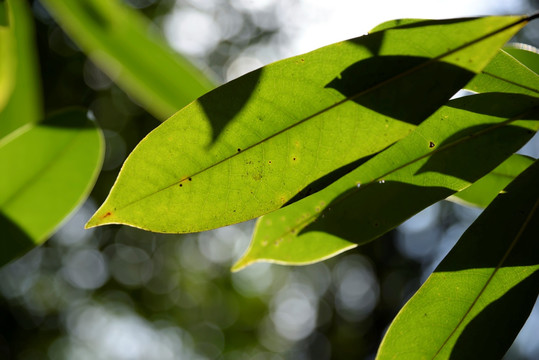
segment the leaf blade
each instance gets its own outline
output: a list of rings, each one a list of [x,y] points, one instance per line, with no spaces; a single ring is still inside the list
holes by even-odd
[[[330,255],[319,252],[317,246],[324,244],[324,248],[332,247],[332,253],[339,253],[355,244],[360,244],[370,241],[388,231],[424,208],[464,188],[485,175],[529,140],[539,126],[537,108],[539,99],[523,95],[490,93],[470,96],[451,101],[423,123],[410,135],[321,191],[287,207],[266,215],[260,219],[249,248],[232,268],[236,271],[257,261],[266,261],[298,265],[315,262]],[[516,120],[519,114],[527,112],[530,122]],[[309,250],[302,254],[293,249],[298,247]],[[512,129],[511,123],[521,126],[520,130]],[[462,167],[464,158],[468,166]],[[400,206],[390,206],[396,203]]]
[[[160,232],[196,232],[247,220],[281,207],[307,189],[312,182],[381,150],[406,135],[411,129],[441,105],[487,64],[496,51],[527,19],[517,17],[458,19],[450,23],[433,21],[403,29],[390,29],[320,49],[314,52],[279,62],[249,74],[205,95],[200,99],[182,110],[147,136],[128,158],[108,198],[88,223],[88,227],[112,223],[120,223]],[[446,80],[447,87],[437,86],[439,78]],[[446,42],[442,44],[436,40],[442,36]],[[362,77],[363,82],[357,83],[357,76]],[[189,148],[184,148],[179,144],[189,144]],[[430,94],[424,99],[419,94]]]
[[[36,124],[29,124],[15,135],[0,143],[0,205],[0,219],[3,229],[12,235],[2,239],[0,243],[0,263],[5,263],[33,245],[42,243],[89,193],[97,177],[103,158],[103,141],[101,133],[92,121],[87,119],[84,113],[78,110],[70,110],[52,116],[44,122]]]
[[[0,139],[28,123],[34,123],[42,119],[42,103],[40,91],[39,77],[37,73],[37,58],[34,43],[32,17],[25,1],[15,1],[9,0],[0,4],[9,11],[5,14],[9,20],[7,28],[0,25],[0,74],[0,112]]]
[[[539,162],[536,162],[506,188],[506,192],[498,196],[495,200],[466,232],[455,246],[420,289],[401,310],[388,330],[380,347],[377,359],[410,358],[449,358],[470,359],[480,357],[501,358],[525,321],[536,299],[539,282],[539,249],[537,241],[539,230],[536,225],[539,220],[539,192],[536,185],[539,178]]]
[[[521,173],[529,167],[536,159],[518,154],[514,154],[492,171],[465,189],[449,197],[447,200],[466,205],[480,207],[484,208],[488,206],[501,191],[513,180]]]
[[[163,120],[199,96],[213,88],[212,82],[184,58],[172,51],[163,40],[154,34],[149,22],[140,14],[117,1],[89,0],[82,1],[74,0],[44,0],[44,4],[67,32],[100,67],[127,92],[136,98],[159,119]]]
[[[539,75],[524,65],[519,61],[508,53],[506,48],[501,50],[492,60],[482,72],[475,77],[466,85],[466,89],[476,92],[504,92],[519,93],[534,96],[539,96]]]

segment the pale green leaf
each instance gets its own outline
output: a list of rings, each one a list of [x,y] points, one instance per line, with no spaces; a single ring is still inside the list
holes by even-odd
[[[458,191],[462,190],[488,173],[527,142],[539,127],[539,98],[516,94],[487,93],[464,97],[451,101],[423,123],[410,135],[321,191],[295,203],[259,219],[249,248],[233,269],[238,270],[254,262],[265,261],[287,264],[305,264],[322,260],[352,247],[373,240],[388,231],[426,207]]]
[[[536,300],[539,286],[539,197],[539,161],[533,165],[510,184],[493,202],[466,232],[426,282],[401,310],[390,326],[381,344],[377,359],[501,359],[526,320]]]
[[[0,13],[0,139],[20,127],[28,123],[34,123],[42,119],[41,91],[38,72],[37,58],[33,33],[34,29],[30,10],[26,1],[7,0],[0,3],[0,8],[9,9],[9,31],[2,26],[2,17]],[[4,80],[13,82],[8,90]],[[8,79],[4,77],[6,71]]]
[[[43,3],[64,29],[89,56],[99,66],[119,85],[142,104],[159,119],[164,119],[206,92],[213,88],[213,84],[198,70],[185,59],[171,50],[146,18],[117,0],[43,0]]]
[[[39,124],[29,124],[0,141],[0,225],[3,235],[0,241],[0,264],[7,262],[32,246],[43,242],[90,192],[99,172],[103,155],[103,141],[101,133],[92,121],[88,120],[81,110],[71,110],[59,113]]]
[[[394,29],[389,29],[326,47],[310,53],[278,62],[248,74],[205,95],[176,114],[151,133],[139,144],[126,161],[108,198],[88,223],[88,227],[112,223],[126,224],[157,232],[195,232],[227,225],[251,219],[272,211],[322,188],[370,156],[399,140],[446,101],[474,75],[482,70],[506,40],[529,20],[521,17],[490,17],[475,19],[459,19],[444,21],[423,21]]]
[[[514,154],[492,171],[477,181],[467,188],[449,197],[448,200],[470,206],[483,207],[487,207],[491,202],[506,186],[535,161],[533,158],[517,154]]]

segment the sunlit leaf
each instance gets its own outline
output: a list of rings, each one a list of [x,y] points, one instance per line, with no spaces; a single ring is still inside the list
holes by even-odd
[[[16,62],[14,46],[15,48],[14,29],[12,22],[12,15],[11,8],[7,2],[1,1],[0,4],[0,112],[2,110],[8,100],[14,86],[15,61]]]
[[[83,111],[71,110],[54,115],[42,123],[27,125],[0,142],[0,223],[3,235],[0,241],[0,264],[4,264],[32,246],[43,242],[89,193],[99,173],[103,155],[103,141],[101,133],[92,121],[88,120]]]
[[[380,347],[377,359],[501,359],[526,320],[536,300],[539,286],[539,194],[539,161],[535,163],[506,188],[472,225],[425,283],[399,313],[389,328]]]
[[[539,96],[539,75],[524,65],[504,50],[501,50],[492,60],[481,73],[476,76],[465,88],[475,92],[505,92],[520,93],[533,96]],[[539,58],[538,54],[532,53],[534,57]]]
[[[257,261],[266,261],[287,264],[302,264],[316,262],[334,255],[352,247],[375,239],[426,207],[465,188],[488,173],[528,141],[539,127],[539,98],[516,94],[486,93],[461,98],[451,101],[423,123],[410,135],[321,191],[291,205],[263,217],[258,222],[249,248],[242,258],[233,266],[235,271]]]
[[[164,119],[204,93],[213,88],[212,83],[198,70],[180,55],[173,53],[147,19],[135,11],[122,4],[117,0],[42,0],[44,4],[65,30],[88,55],[98,65],[127,92],[134,97],[158,118]]]
[[[539,49],[530,45],[525,44],[513,43],[505,47],[504,50],[520,62],[526,66],[537,74],[539,74]]]
[[[281,61],[248,74],[205,95],[176,114],[147,136],[128,157],[108,198],[88,223],[88,227],[112,223],[120,223],[160,232],[196,232],[248,220],[272,211],[321,189],[374,154],[400,139],[441,105],[485,66],[508,38],[524,25],[528,18],[516,17],[491,17],[475,19],[460,19],[441,21],[423,21],[332,45],[307,54]]]
[[[0,11],[0,139],[23,125],[41,120],[42,116],[41,90],[37,72],[37,62],[31,14],[26,1],[8,0],[0,3],[0,9],[10,10],[3,15]],[[4,24],[8,24],[8,29]]]
[[[467,188],[449,197],[448,200],[467,205],[482,207],[486,207],[508,184],[533,163],[535,159],[526,156],[515,154],[510,157],[496,168],[482,178],[477,181]]]

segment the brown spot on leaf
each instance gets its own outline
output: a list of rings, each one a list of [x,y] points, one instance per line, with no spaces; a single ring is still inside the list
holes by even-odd
[[[112,215],[113,214],[112,213],[110,211],[106,213],[100,218],[104,219]]]

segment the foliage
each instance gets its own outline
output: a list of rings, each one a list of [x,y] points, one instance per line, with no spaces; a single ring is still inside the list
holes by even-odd
[[[271,64],[198,97],[211,88],[211,83],[185,60],[171,52],[138,14],[114,2],[93,0],[83,2],[47,0],[43,2],[85,52],[115,80],[159,119],[179,110],[140,142],[126,161],[106,201],[86,225],[124,224],[156,232],[193,233],[259,218],[249,249],[232,269],[237,271],[252,263],[262,261],[293,265],[318,262],[376,239],[425,208],[444,199],[486,207],[484,214],[477,220],[392,323],[379,349],[378,358],[465,358],[487,353],[492,357],[503,356],[526,319],[537,296],[539,261],[537,220],[539,163],[533,159],[515,154],[539,129],[539,55],[534,51],[501,47],[534,17],[508,16],[444,20],[396,20],[380,25],[366,35]],[[43,122],[27,11],[23,1],[7,0],[0,3],[0,161],[0,203],[2,227],[9,236],[0,243],[2,264],[9,261],[33,244],[42,243],[89,192],[97,176],[103,156],[102,134],[81,110],[69,110],[47,116]],[[469,89],[475,93],[451,100],[459,89]]]

